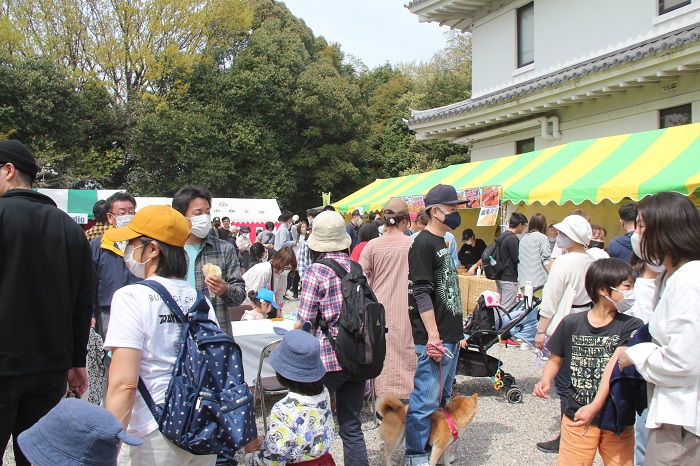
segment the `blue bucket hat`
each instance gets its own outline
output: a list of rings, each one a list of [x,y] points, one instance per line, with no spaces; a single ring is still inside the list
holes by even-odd
[[[274,309],[278,309],[280,307],[275,300],[274,291],[264,288],[258,290],[256,297],[258,299],[266,301],[270,303]]]
[[[306,331],[297,329],[286,332],[280,344],[270,353],[270,364],[274,370],[288,380],[299,382],[314,382],[322,379],[326,372],[320,354],[320,343],[318,339]]]
[[[76,398],[69,398],[63,400],[33,426],[19,435],[17,440],[22,451],[30,462],[38,466],[53,465],[58,466],[83,465],[116,466],[120,441],[138,447],[144,443],[141,439],[128,434],[123,430],[122,425],[113,414],[101,407]]]

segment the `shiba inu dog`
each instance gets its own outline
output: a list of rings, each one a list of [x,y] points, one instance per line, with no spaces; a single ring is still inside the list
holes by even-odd
[[[408,406],[404,405],[402,401],[392,394],[385,394],[379,399],[377,407],[383,419],[378,429],[380,437],[384,442],[384,453],[386,466],[392,466],[391,457],[398,446],[405,438],[406,416]],[[440,458],[445,466],[451,466],[448,459],[451,444],[456,440],[444,410],[437,410],[430,415],[431,431],[428,444],[432,446],[430,457],[430,465],[435,466]],[[463,397],[456,393],[444,409],[452,420],[454,426],[460,437],[464,432],[478,411],[477,406],[478,395],[476,393],[469,397]]]

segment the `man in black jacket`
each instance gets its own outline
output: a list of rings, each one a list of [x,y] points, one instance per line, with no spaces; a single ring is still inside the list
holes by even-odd
[[[39,167],[32,153],[19,140],[0,141],[0,451],[4,451],[11,434],[15,440],[14,452],[17,465],[30,465],[16,444],[17,436],[34,424],[57,404],[66,393],[66,383],[75,394],[82,395],[87,388],[86,357],[91,315],[93,275],[89,246],[84,231],[48,197],[30,189]]]
[[[509,311],[513,308],[517,301],[518,287],[517,283],[518,279],[519,243],[518,235],[522,234],[528,222],[527,217],[523,214],[519,212],[515,212],[510,217],[508,230],[500,234],[497,240],[500,258],[503,263],[503,271],[500,277],[496,280],[497,290],[501,297],[500,303],[503,308]]]

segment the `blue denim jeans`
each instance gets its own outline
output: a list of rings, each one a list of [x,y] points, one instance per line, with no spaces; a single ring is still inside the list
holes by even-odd
[[[532,310],[522,321],[511,329],[511,334],[514,339],[520,339],[534,347],[534,339],[536,335],[538,322],[536,310]]]
[[[428,462],[428,454],[425,448],[429,439],[431,427],[430,416],[438,407],[444,407],[451,396],[460,347],[458,343],[442,343],[447,350],[440,364],[427,356],[425,345],[415,345],[415,352],[419,357],[414,378],[414,388],[409,399],[409,406],[406,418],[406,450],[404,459],[406,465],[415,465]],[[442,367],[442,387],[440,387],[440,367]]]

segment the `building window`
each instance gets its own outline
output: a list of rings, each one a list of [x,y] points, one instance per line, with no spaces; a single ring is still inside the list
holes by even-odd
[[[691,0],[659,0],[659,15],[662,15],[685,6],[691,4]]]
[[[531,152],[535,150],[535,142],[534,138],[524,139],[525,140],[516,141],[516,154],[521,154]]]
[[[530,3],[522,7],[517,10],[517,38],[518,68],[534,63],[534,3]]]
[[[691,112],[691,104],[681,105],[681,106],[664,109],[659,111],[659,127],[662,129],[671,127],[684,125],[692,123]]]

